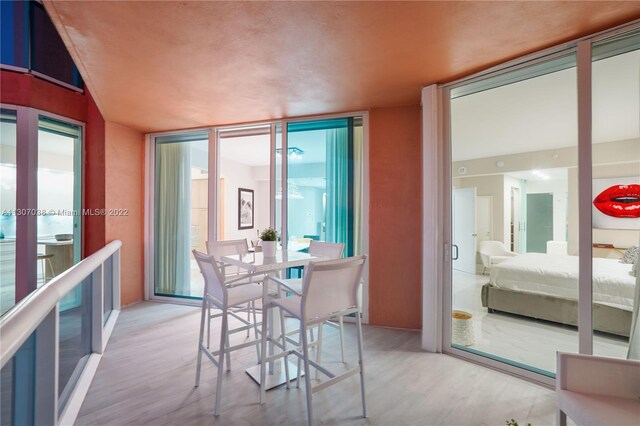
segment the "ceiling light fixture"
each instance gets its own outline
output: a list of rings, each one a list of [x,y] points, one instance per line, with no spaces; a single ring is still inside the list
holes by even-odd
[[[532,169],[532,174],[544,180],[549,180],[550,178],[550,176],[546,173],[542,171],[535,169],[533,171]]]
[[[293,160],[298,160],[302,159],[304,152],[303,150],[297,147],[291,147],[287,148],[287,155],[288,159]],[[282,148],[277,148],[276,151],[276,155],[278,156],[282,156]]]

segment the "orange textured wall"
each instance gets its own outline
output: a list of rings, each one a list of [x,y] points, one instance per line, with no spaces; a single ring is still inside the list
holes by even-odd
[[[143,300],[144,296],[144,150],[144,135],[139,132],[118,124],[105,122],[105,162],[106,166],[105,181],[105,201],[107,212],[112,209],[127,209],[127,214],[123,216],[107,215],[105,231],[107,242],[118,239],[122,241],[123,245],[121,253],[121,303],[124,305]]]
[[[370,130],[369,142],[370,146],[370,215],[369,236],[370,240],[369,289],[369,322],[374,325],[417,329],[421,328],[421,297],[422,253],[421,240],[422,232],[421,219],[422,215],[421,124],[420,106],[407,106],[372,109],[369,116]]]

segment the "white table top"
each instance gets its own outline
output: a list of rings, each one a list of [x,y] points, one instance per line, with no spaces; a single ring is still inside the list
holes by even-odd
[[[278,250],[275,257],[270,258],[264,257],[262,252],[249,253],[242,256],[238,255],[222,256],[221,261],[247,270],[253,273],[263,273],[276,271],[291,267],[299,266],[303,266],[314,260],[323,260],[323,257],[311,255],[310,254],[296,251],[284,251]]]

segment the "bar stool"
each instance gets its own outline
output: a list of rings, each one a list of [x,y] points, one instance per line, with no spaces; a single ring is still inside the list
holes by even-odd
[[[230,352],[252,346],[259,346],[266,336],[264,330],[258,330],[254,309],[253,323],[238,315],[253,306],[255,301],[263,299],[263,286],[251,283],[235,287],[227,287],[216,261],[212,256],[193,250],[193,255],[197,262],[205,282],[202,306],[197,359],[195,387],[199,386],[201,369],[202,355],[206,355],[217,368],[216,393],[214,411],[214,416],[218,416],[219,412],[224,364],[226,354],[227,370],[230,371]],[[219,348],[217,351],[210,352],[204,343],[205,324],[210,306],[220,309],[222,319]],[[253,328],[256,339],[232,346],[230,346],[229,337],[231,333],[241,332]],[[229,328],[229,316],[241,322],[242,326],[233,329]]]
[[[46,271],[46,265],[48,264],[51,274],[50,278],[55,277],[55,272],[52,265],[51,259],[55,254],[49,254],[37,253],[37,261],[41,261],[40,266],[41,266],[42,282],[41,284],[45,284],[47,282]]]
[[[288,350],[284,339],[284,352],[277,355],[285,358],[285,374],[288,379],[288,355],[294,355],[304,363],[305,385],[307,412],[307,422],[309,426],[313,425],[312,394],[359,373],[362,405],[362,416],[366,417],[363,353],[360,307],[358,300],[358,291],[366,258],[366,255],[348,258],[310,263],[305,271],[302,295],[272,300],[268,308],[280,307],[281,323],[285,313],[300,321],[300,346]],[[356,314],[356,323],[358,358],[358,365],[342,372],[333,372],[320,365],[320,360],[314,361],[310,359],[309,352],[310,343],[307,338],[307,329],[322,324],[332,317]],[[330,378],[324,382],[312,387],[310,373],[311,367]],[[266,357],[263,356],[261,366],[261,383],[265,382],[266,368]],[[267,328],[267,314],[263,311],[263,329]],[[266,338],[261,343],[261,352],[266,353]],[[261,387],[261,401],[263,403],[265,390]],[[300,368],[298,368],[298,383],[300,380]]]
[[[309,254],[320,256],[329,259],[337,259],[342,258],[345,245],[342,243],[322,242],[315,240],[311,240],[308,250]],[[302,295],[303,283],[303,279],[291,279],[283,280],[272,277],[271,278],[283,287],[285,291],[298,296]],[[343,316],[332,317],[331,320],[338,320],[337,324],[332,321],[327,321],[326,324],[339,329],[341,348],[341,359],[343,363],[345,362],[344,353],[344,331]],[[322,341],[322,323],[318,327],[318,353],[321,353]],[[313,333],[313,328],[310,330],[311,340],[314,340]]]

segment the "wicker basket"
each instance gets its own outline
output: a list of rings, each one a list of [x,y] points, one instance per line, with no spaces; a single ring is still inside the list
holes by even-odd
[[[467,312],[455,310],[452,313],[452,343],[465,346],[472,346],[475,342],[475,337],[473,325],[472,314]]]

